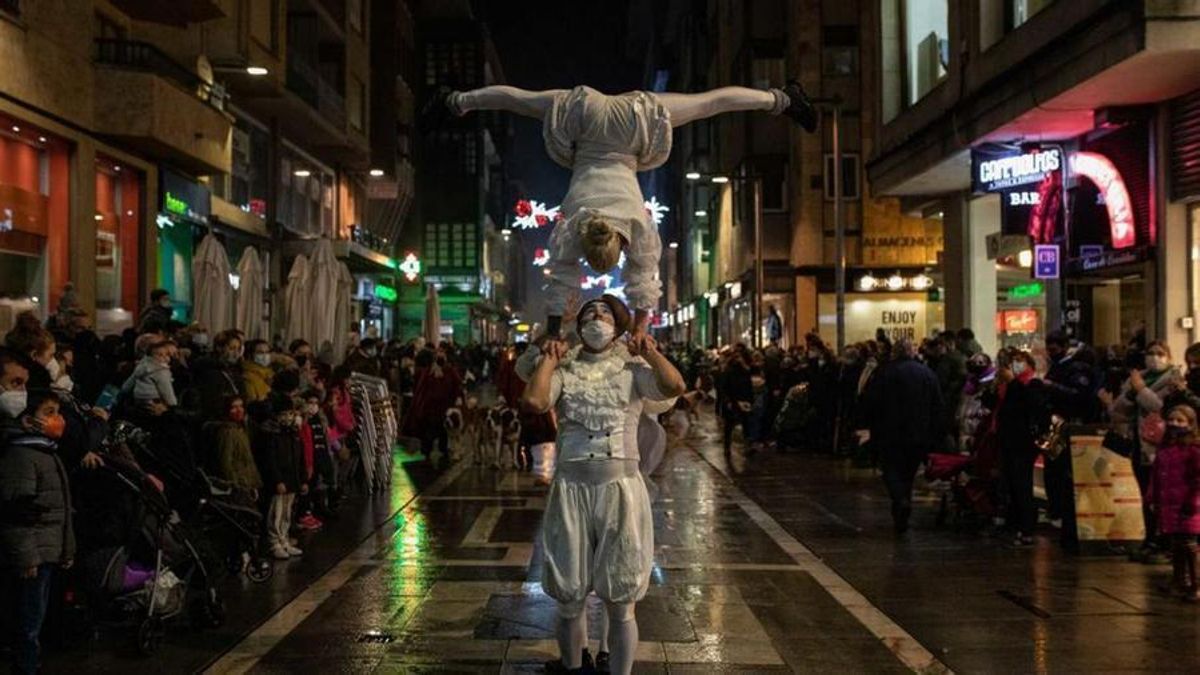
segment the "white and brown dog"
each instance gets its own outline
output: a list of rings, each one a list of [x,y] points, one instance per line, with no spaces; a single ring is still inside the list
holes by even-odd
[[[487,444],[493,451],[492,468],[497,469],[501,468],[501,457],[507,455],[511,462],[510,466],[517,467],[520,460],[519,446],[521,426],[517,410],[507,407],[503,403],[499,403],[488,411],[486,416]]]

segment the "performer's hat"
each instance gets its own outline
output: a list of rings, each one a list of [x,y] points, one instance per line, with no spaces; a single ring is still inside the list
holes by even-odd
[[[621,300],[611,294],[605,294],[587,302],[581,306],[576,318],[576,327],[582,327],[582,317],[589,306],[596,303],[601,303],[607,305],[613,317],[617,338],[629,329],[631,322],[631,316],[629,310]]]

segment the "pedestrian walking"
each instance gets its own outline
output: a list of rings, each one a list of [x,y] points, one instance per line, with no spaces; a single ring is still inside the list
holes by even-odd
[[[916,349],[912,342],[905,339],[894,343],[891,360],[876,372],[866,392],[871,442],[875,444],[881,457],[883,476],[892,504],[892,514],[895,531],[901,535],[908,530],[912,507],[912,491],[917,469],[928,453],[939,447],[943,436],[943,400],[936,375],[928,367],[916,360]]]

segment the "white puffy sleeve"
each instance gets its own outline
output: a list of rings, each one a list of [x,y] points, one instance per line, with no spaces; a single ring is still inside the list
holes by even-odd
[[[658,386],[658,382],[653,370],[645,360],[639,357],[628,362],[627,367],[632,370],[634,387],[637,394],[645,402],[653,401],[657,402],[674,401],[674,398],[665,396]]]
[[[631,229],[631,238],[626,253],[626,267],[623,273],[625,285],[625,294],[631,307],[636,310],[652,310],[656,308],[662,295],[662,285],[659,274],[659,268],[662,251],[662,243],[656,227],[646,219],[639,222],[635,222]]]
[[[577,229],[573,225],[573,220],[566,220],[556,223],[549,238],[550,260],[546,267],[550,272],[545,286],[547,315],[561,316],[566,306],[570,293],[579,288],[579,280],[581,269],[579,261],[583,254],[582,248]]]

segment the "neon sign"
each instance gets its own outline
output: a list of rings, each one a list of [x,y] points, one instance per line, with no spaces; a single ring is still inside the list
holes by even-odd
[[[1059,148],[1045,148],[1040,151],[989,158],[985,149],[978,149],[972,153],[977,192],[997,192],[1024,185],[1039,183],[1049,174],[1057,171],[1061,168],[1062,160]]]
[[[374,290],[374,294],[377,299],[388,302],[394,302],[398,297],[397,292],[394,288],[384,285],[375,285]]]
[[[416,281],[421,272],[421,262],[413,252],[408,252],[399,266],[399,270],[403,273],[406,280],[411,283]]]
[[[1087,152],[1072,153],[1070,160],[1071,172],[1086,177],[1096,185],[1104,200],[1109,220],[1113,249],[1122,249],[1132,247],[1136,242],[1136,234],[1133,217],[1132,203],[1124,181],[1114,164],[1107,158],[1097,153]]]

